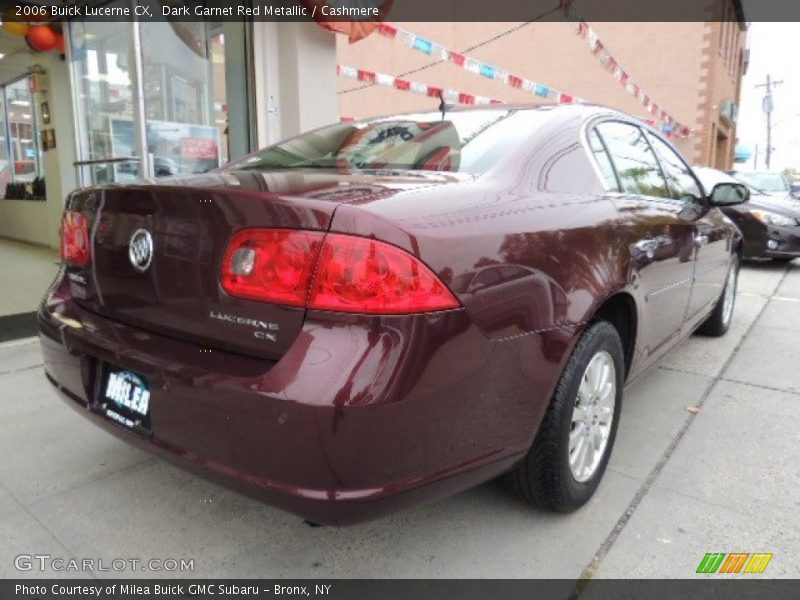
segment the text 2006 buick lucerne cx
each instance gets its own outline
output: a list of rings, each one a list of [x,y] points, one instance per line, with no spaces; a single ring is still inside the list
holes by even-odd
[[[47,377],[72,407],[117,436],[212,479],[320,523],[346,523],[370,518],[395,508],[447,496],[505,473],[524,500],[557,512],[577,509],[592,496],[605,470],[619,424],[623,388],[694,330],[722,336],[732,320],[742,240],[739,231],[716,207],[747,201],[747,187],[727,182],[707,191],[668,142],[635,120],[603,107],[501,107],[401,115],[325,127],[267,148],[210,173],[147,184],[92,186],[70,194],[62,222],[62,266],[37,315]]]

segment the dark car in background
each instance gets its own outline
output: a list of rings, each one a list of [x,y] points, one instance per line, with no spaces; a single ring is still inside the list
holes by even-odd
[[[62,225],[62,268],[37,313],[46,375],[70,406],[117,436],[201,474],[320,523],[345,523],[373,517],[390,509],[449,495],[505,473],[526,501],[556,511],[576,510],[594,494],[608,462],[620,417],[623,389],[695,330],[722,336],[733,316],[742,234],[717,208],[747,200],[745,185],[725,182],[707,193],[671,144],[636,120],[605,108],[578,105],[545,108],[495,106],[482,109],[400,115],[321,128],[267,148],[212,173],[147,184],[85,188],[69,195]]]
[[[800,256],[800,201],[771,195],[751,187],[751,197],[748,203],[722,208],[723,212],[739,227],[744,236],[743,259],[769,259],[782,262],[792,260]],[[737,177],[732,176],[716,169],[705,167],[695,167],[695,172],[707,190],[720,183],[730,183],[738,181]]]

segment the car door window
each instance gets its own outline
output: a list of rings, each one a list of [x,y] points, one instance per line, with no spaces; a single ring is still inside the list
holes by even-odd
[[[609,156],[603,143],[599,136],[595,130],[590,130],[587,136],[590,149],[608,190],[620,192],[619,186],[615,172]]]
[[[648,135],[651,143],[657,154],[668,183],[672,197],[678,199],[690,202],[702,202],[703,194],[697,180],[692,173],[689,168],[676,152],[667,144],[656,136]]]
[[[619,122],[605,122],[598,125],[596,129],[608,149],[623,192],[658,197],[670,197],[670,192],[659,164],[642,130],[638,127],[630,124]]]

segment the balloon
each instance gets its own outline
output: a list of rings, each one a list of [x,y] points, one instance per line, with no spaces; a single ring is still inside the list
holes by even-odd
[[[28,32],[30,28],[28,24],[23,22],[15,21],[4,21],[2,24],[3,28],[8,32],[13,35],[21,36],[25,36]]]
[[[57,43],[57,34],[49,27],[45,25],[35,25],[30,28],[26,37],[28,44],[33,50],[41,52],[46,52],[55,48]]]
[[[63,34],[56,33],[56,43],[54,48],[57,52],[61,54],[65,54],[65,40]]]

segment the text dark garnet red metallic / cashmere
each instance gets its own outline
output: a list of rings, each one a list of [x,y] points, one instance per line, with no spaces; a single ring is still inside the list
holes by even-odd
[[[401,115],[322,128],[265,149],[211,173],[148,184],[84,188],[70,195],[62,224],[62,268],[40,307],[39,327],[47,377],[75,409],[119,437],[210,478],[321,523],[347,523],[374,517],[391,509],[452,494],[504,473],[524,499],[551,510],[571,511],[587,501],[601,481],[614,441],[624,386],[697,328],[716,336],[727,331],[733,312],[742,235],[717,207],[748,200],[742,185],[725,184],[706,191],[670,144],[634,120],[604,108],[586,106],[493,108]]]

